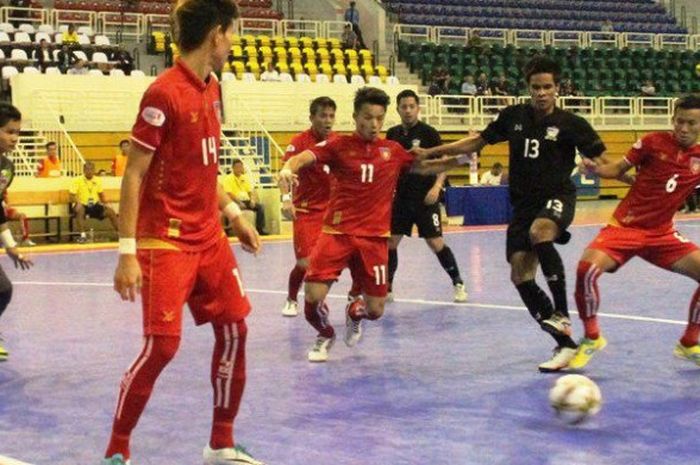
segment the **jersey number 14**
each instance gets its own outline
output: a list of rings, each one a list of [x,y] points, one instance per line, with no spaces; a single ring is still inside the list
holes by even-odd
[[[203,138],[201,142],[203,162],[204,166],[208,166],[210,163],[215,164],[218,162],[218,154],[216,144],[216,140],[214,136],[206,138]]]

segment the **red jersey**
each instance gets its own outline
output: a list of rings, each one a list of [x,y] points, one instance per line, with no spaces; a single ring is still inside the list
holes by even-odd
[[[137,238],[160,239],[175,245],[183,250],[196,251],[206,249],[220,239],[222,230],[219,220],[217,193],[218,153],[220,143],[221,103],[219,84],[213,73],[205,83],[191,71],[183,62],[178,60],[175,65],[160,76],[149,86],[141,101],[138,117],[132,131],[131,140],[143,149],[154,152],[154,156],[142,183],[137,230]]]
[[[679,146],[672,132],[656,132],[647,135],[635,143],[625,158],[629,163],[638,167],[638,171],[635,182],[626,196],[618,206],[613,215],[616,222],[625,227],[664,230],[672,228],[673,216],[689,195],[700,182],[700,143],[686,149]]]
[[[328,165],[319,163],[306,167],[298,172],[298,178],[299,184],[293,188],[293,203],[296,209],[303,212],[312,212],[325,211],[328,206],[333,179],[330,175],[330,170]],[[323,141],[312,128],[293,137],[287,149],[284,157],[284,161],[310,148]],[[332,133],[328,136],[328,140],[334,139],[336,135]]]
[[[402,171],[408,169],[414,160],[412,155],[396,142],[379,138],[372,141],[366,141],[356,133],[350,136],[339,136],[333,140],[322,142],[310,149],[315,155],[318,163],[324,163],[328,165],[337,182],[331,193],[330,203],[324,221],[323,232],[361,236],[380,237],[389,236],[392,201],[398,178]]]

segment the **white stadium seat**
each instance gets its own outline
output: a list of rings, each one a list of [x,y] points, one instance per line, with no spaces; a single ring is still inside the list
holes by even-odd
[[[361,75],[353,75],[350,82],[351,84],[360,85],[365,85],[366,83],[364,79]]]
[[[231,81],[236,81],[236,77],[234,73],[228,72],[223,72],[222,75],[222,82]]]
[[[11,52],[10,58],[11,60],[20,61],[29,61],[29,59],[25,50],[21,49],[12,49]]]
[[[242,79],[240,79],[244,82],[255,82],[256,80],[255,76],[253,73],[247,72],[242,74]]]
[[[116,68],[110,70],[110,75],[113,76],[119,76],[124,77],[125,75],[124,71],[120,69]]]
[[[296,81],[299,82],[303,82],[308,83],[312,82],[310,77],[308,74],[304,73],[298,73],[296,76]]]
[[[111,45],[110,41],[108,37],[104,35],[96,35],[94,38],[95,45],[98,46],[109,46]]]
[[[23,68],[22,72],[25,74],[41,74],[41,71],[35,67],[33,66],[27,66]]]
[[[368,81],[369,85],[375,86],[377,85],[381,85],[382,83],[381,78],[378,76],[370,76]]]
[[[282,73],[280,73],[279,78],[280,78],[280,82],[294,82],[292,77],[291,74],[284,72]]]
[[[45,74],[50,75],[60,75],[61,73],[58,67],[47,67],[45,70]]]
[[[133,77],[140,77],[138,78],[146,77],[146,74],[141,70],[137,70],[139,69],[131,71],[130,76]]]
[[[19,73],[18,69],[14,66],[3,66],[2,69],[1,74],[3,79],[9,79],[11,76],[19,74]]]
[[[101,52],[94,52],[92,56],[92,62],[97,63],[108,63],[108,59],[105,53]]]
[[[320,73],[316,75],[316,83],[330,83],[330,81],[327,75]]]
[[[333,77],[333,83],[338,84],[346,84],[348,83],[347,78],[345,75],[339,74],[335,74]]]

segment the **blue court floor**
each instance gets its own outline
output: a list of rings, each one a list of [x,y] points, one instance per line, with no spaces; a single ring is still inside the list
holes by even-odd
[[[248,383],[235,431],[237,440],[269,465],[606,465],[698,463],[700,418],[700,368],[672,357],[672,348],[683,331],[688,303],[697,284],[636,259],[616,273],[601,278],[601,325],[610,343],[591,363],[585,372],[601,385],[605,404],[600,414],[579,427],[561,425],[548,406],[547,393],[557,375],[540,375],[536,365],[549,357],[554,341],[535,326],[509,281],[509,272],[504,257],[504,228],[476,231],[459,231],[445,236],[460,265],[470,293],[470,304],[452,304],[450,281],[421,239],[403,241],[395,287],[397,299],[378,322],[366,324],[364,340],[351,350],[338,341],[327,364],[309,364],[305,356],[315,334],[302,317],[284,319],[280,313],[293,257],[290,241],[267,243],[257,259],[235,248],[254,310],[249,320]],[[3,257],[0,262],[15,282],[15,296],[0,324],[11,359],[0,365],[0,454],[35,465],[98,465],[107,441],[120,377],[141,348],[140,304],[123,304],[110,286],[117,253],[112,251],[36,255],[36,267],[21,274]],[[132,465],[200,465],[201,451],[209,436],[212,394],[208,374],[213,336],[209,326],[195,328],[187,317],[184,338],[175,361],[166,369],[132,438]],[[571,244],[559,248],[565,261],[572,312],[580,335],[573,299],[574,272],[579,255],[600,227],[576,226]],[[329,300],[336,329],[342,334],[344,295],[350,283],[344,275]],[[679,222],[680,231],[700,243],[700,220]]]

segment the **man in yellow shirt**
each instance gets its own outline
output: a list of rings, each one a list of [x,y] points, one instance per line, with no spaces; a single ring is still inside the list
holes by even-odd
[[[68,30],[62,33],[62,44],[66,44],[70,46],[77,45],[79,44],[79,38],[74,25],[70,24],[68,26]]]
[[[126,165],[127,157],[127,151],[130,145],[130,141],[125,139],[120,142],[119,146],[120,150],[120,153],[116,154],[113,160],[112,165],[112,176],[123,176]]]
[[[264,235],[268,234],[264,231],[265,225],[264,207],[259,201],[258,197],[245,171],[244,163],[239,159],[234,159],[232,163],[232,172],[224,178],[223,183],[224,190],[231,196],[241,209],[246,209],[255,211],[256,215],[256,229],[260,235]]]
[[[73,206],[77,228],[80,233],[77,243],[85,243],[87,240],[85,232],[85,218],[88,216],[95,219],[102,220],[107,217],[116,231],[118,228],[117,215],[113,209],[109,206],[106,203],[101,180],[94,175],[95,171],[94,163],[88,161],[84,166],[84,175],[75,178],[69,191],[70,195],[70,201]]]

